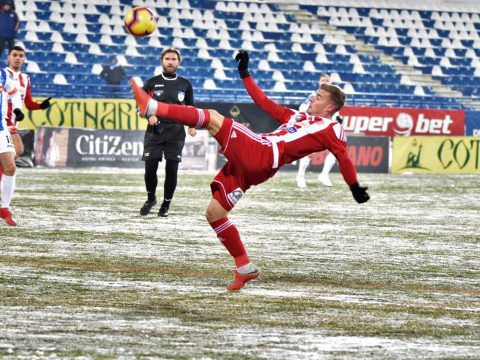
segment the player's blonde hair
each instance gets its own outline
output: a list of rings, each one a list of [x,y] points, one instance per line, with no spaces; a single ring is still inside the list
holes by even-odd
[[[164,56],[169,53],[173,53],[177,54],[180,63],[181,61],[181,54],[179,50],[175,48],[171,47],[163,50],[161,54],[161,60],[163,60]]]
[[[340,110],[344,105],[345,104],[346,96],[342,89],[341,89],[337,86],[330,83],[323,83],[320,88],[330,94],[330,98],[335,105],[336,105],[336,107],[332,113],[332,115]]]

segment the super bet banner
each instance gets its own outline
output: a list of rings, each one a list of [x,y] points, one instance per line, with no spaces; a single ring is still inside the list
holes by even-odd
[[[480,174],[480,137],[445,137],[418,136],[414,137],[395,137],[393,141],[393,150],[392,173],[410,172],[419,173],[448,173],[471,174]]]
[[[25,119],[19,124],[21,129],[34,129],[44,126],[66,127],[85,128],[103,130],[142,130],[146,129],[147,121],[137,116],[136,104],[133,99],[51,99],[51,105],[48,109],[31,111],[26,112]]]
[[[461,136],[465,136],[465,112],[461,110],[421,109],[409,108],[371,107],[360,107],[346,106],[339,111],[343,119],[342,124],[347,134],[361,134],[369,136],[408,136],[415,135],[419,136],[428,135]]]

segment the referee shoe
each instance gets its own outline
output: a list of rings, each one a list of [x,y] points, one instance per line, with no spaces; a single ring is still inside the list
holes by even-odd
[[[157,201],[155,200],[151,201],[147,200],[144,204],[140,210],[140,215],[145,216],[149,214],[152,208],[156,205]]]
[[[169,209],[170,201],[166,201],[164,200],[159,210],[158,215],[160,217],[168,217],[169,213]]]

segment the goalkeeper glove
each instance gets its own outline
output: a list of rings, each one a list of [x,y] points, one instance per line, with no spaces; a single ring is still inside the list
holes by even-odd
[[[20,110],[22,109],[17,108],[13,110],[13,112],[15,115],[15,121],[19,122],[23,120],[24,119],[24,115],[22,111]]]
[[[355,183],[350,186],[350,188],[353,195],[353,196],[357,202],[358,203],[362,203],[367,202],[370,198],[369,194],[365,191],[369,188],[366,186],[363,187],[358,184],[359,183]]]
[[[41,103],[40,106],[41,109],[45,109],[49,108],[50,104],[49,100],[53,97],[50,97],[48,98]]]
[[[242,79],[247,77],[250,76],[248,69],[249,56],[247,51],[243,50],[239,50],[238,54],[235,57],[235,59],[238,63],[238,70],[239,74]]]

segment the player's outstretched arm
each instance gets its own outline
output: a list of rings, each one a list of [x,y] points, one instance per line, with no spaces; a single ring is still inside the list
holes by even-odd
[[[371,198],[367,192],[368,187],[365,186],[363,187],[359,185],[357,178],[356,170],[354,165],[348,156],[347,150],[334,154],[338,161],[340,170],[345,181],[349,186],[353,196],[357,203],[362,203],[366,202]]]
[[[235,58],[238,63],[238,72],[249,95],[260,108],[270,114],[273,118],[281,123],[287,122],[294,113],[291,109],[282,106],[269,98],[259,87],[253,79],[248,69],[249,56],[247,51],[243,50],[239,50]]]
[[[358,182],[356,169],[355,166],[349,157],[347,147],[346,141],[342,140],[339,138],[332,128],[332,136],[327,139],[327,148],[337,159],[342,176],[349,187],[355,200],[359,203],[367,202],[370,198],[369,194],[365,191],[369,188],[360,186]],[[340,132],[340,137],[343,139],[343,132]],[[338,124],[334,127],[341,127]]]

